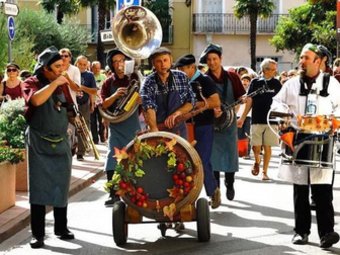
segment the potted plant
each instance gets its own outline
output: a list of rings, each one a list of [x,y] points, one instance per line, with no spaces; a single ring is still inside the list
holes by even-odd
[[[24,99],[17,99],[15,100],[10,100],[2,104],[0,108],[0,140],[6,145],[10,147],[22,150],[24,156],[24,160],[16,163],[16,190],[21,191],[27,191],[27,164],[26,157],[24,133],[27,125],[25,119],[23,115],[24,114],[25,104]]]
[[[11,207],[15,205],[15,195],[16,169],[15,164],[16,164],[23,160],[23,151],[20,149],[15,149],[3,144],[0,147],[0,213]]]

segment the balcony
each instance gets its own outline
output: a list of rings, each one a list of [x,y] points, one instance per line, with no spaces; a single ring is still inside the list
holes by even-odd
[[[193,26],[192,31],[196,34],[206,33],[225,34],[248,34],[250,31],[250,27],[249,18],[245,17],[240,19],[236,18],[233,13],[220,14],[222,13],[194,13],[193,16]],[[277,25],[279,18],[283,16],[289,16],[285,14],[274,14],[265,19],[258,18],[257,25],[257,34],[273,34]]]

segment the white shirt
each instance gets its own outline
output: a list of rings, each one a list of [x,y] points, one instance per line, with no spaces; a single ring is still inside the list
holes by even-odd
[[[288,80],[282,87],[279,93],[273,98],[273,102],[271,108],[276,111],[283,112],[289,112],[294,114],[294,118],[298,115],[305,115],[305,108],[307,96],[300,96],[300,77],[298,76]],[[279,178],[281,178],[292,183],[304,185],[304,184],[308,184],[308,172],[309,172],[311,184],[331,184],[333,176],[333,169],[329,168],[313,168],[300,165],[291,165],[281,164],[279,171]],[[340,115],[340,85],[336,79],[331,76],[329,82],[328,91],[329,95],[327,97],[317,96],[317,115],[326,115],[328,116],[332,114],[339,117]],[[316,80],[316,81],[312,88],[318,90],[322,90],[323,73],[320,73]],[[296,118],[292,121],[296,123]]]
[[[75,82],[77,85],[81,85],[81,74],[79,69],[75,66],[70,64],[68,69],[66,71],[68,74],[71,80]],[[74,91],[69,87],[68,87],[72,98],[75,105],[77,106],[76,96],[76,92]]]

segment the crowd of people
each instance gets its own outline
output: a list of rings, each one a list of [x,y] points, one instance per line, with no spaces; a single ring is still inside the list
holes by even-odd
[[[335,114],[340,103],[339,93],[340,59],[334,60],[334,70],[330,68],[332,56],[325,46],[308,44],[302,49],[298,68],[278,73],[278,64],[275,60],[267,58],[261,62],[259,75],[245,67],[226,70],[223,66],[223,50],[219,45],[211,43],[205,47],[198,61],[192,54],[185,54],[174,61],[171,51],[163,46],[155,49],[148,58],[153,71],[142,79],[137,69],[127,73],[126,62],[134,60],[118,48],[108,51],[106,60],[107,68],[103,70],[99,61],[89,62],[86,56],[78,56],[73,66],[71,50],[65,48],[59,50],[52,46],[43,51],[39,56],[33,73],[23,70],[15,63],[9,63],[6,67],[6,77],[0,84],[0,101],[13,100],[21,96],[25,99],[27,107],[25,115],[28,126],[26,133],[27,139],[32,239],[30,244],[33,249],[44,246],[45,226],[45,210],[47,205],[53,206],[55,222],[54,233],[62,239],[74,239],[74,234],[67,228],[67,196],[71,174],[72,154],[71,149],[75,144],[69,142],[70,112],[80,113],[83,117],[95,144],[107,142],[108,148],[104,167],[108,181],[112,180],[117,163],[115,152],[125,147],[145,125],[148,132],[167,131],[188,139],[187,122],[176,123],[178,117],[195,110],[199,113],[189,121],[194,127],[195,148],[201,158],[204,172],[204,188],[214,210],[221,205],[220,172],[224,173],[225,196],[229,201],[235,198],[235,175],[239,170],[238,139],[248,139],[250,143],[245,158],[250,159],[253,150],[254,163],[248,172],[255,176],[261,174],[263,182],[271,179],[268,170],[273,146],[279,146],[278,133],[283,132],[277,122],[268,122],[268,112],[272,109],[281,109],[284,104],[294,116],[309,114],[307,104],[315,93],[318,107],[312,114],[321,113],[327,115]],[[311,207],[309,193],[310,188],[315,206],[321,247],[327,248],[339,241],[339,236],[334,230],[334,215],[332,189],[334,169],[328,168],[281,164],[279,177],[292,183],[294,188],[295,235],[291,241],[295,244],[307,244],[311,226]],[[100,110],[114,112],[134,81],[140,82],[140,92],[137,101],[140,109],[118,122],[111,122],[100,115]],[[76,160],[83,161],[86,153],[82,139],[77,139]],[[121,199],[112,187],[105,205],[111,206]],[[225,126],[216,128],[216,123],[223,119]]]

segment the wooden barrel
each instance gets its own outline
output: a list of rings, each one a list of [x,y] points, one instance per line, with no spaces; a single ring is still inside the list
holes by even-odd
[[[203,183],[203,169],[201,160],[197,152],[189,142],[176,134],[161,131],[163,132],[153,132],[140,135],[126,146],[126,150],[127,156],[121,161],[120,165],[124,168],[121,172],[121,178],[118,186],[119,188],[118,193],[129,206],[136,210],[143,216],[160,221],[180,220],[180,210],[187,205],[194,204],[200,193]],[[136,161],[141,167],[137,167]],[[137,172],[136,168],[142,170]],[[140,176],[144,171],[144,176]],[[139,177],[135,177],[136,173]],[[154,155],[147,157],[150,154]],[[140,153],[144,150],[146,152]]]

